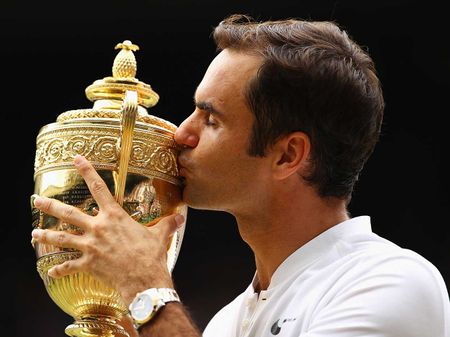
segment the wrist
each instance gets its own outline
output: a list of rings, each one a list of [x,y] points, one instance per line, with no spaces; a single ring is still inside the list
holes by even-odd
[[[181,302],[177,292],[171,288],[151,288],[137,294],[129,306],[129,311],[136,329],[137,330],[143,325],[147,323],[156,316],[155,315],[169,303],[174,302]]]
[[[173,289],[174,285],[171,277],[166,279],[154,280],[141,281],[135,280],[130,280],[123,285],[117,287],[117,290],[121,296],[125,303],[127,307],[128,307],[135,297],[139,293],[151,288],[169,288]]]

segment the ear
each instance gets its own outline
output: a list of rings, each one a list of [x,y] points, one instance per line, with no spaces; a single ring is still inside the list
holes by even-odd
[[[309,136],[302,132],[293,132],[283,137],[277,141],[273,147],[274,160],[273,163],[273,173],[275,178],[279,180],[285,179],[301,170],[306,169],[310,152],[311,145]]]

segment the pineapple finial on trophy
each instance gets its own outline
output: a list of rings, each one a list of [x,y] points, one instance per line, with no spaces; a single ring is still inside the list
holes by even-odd
[[[128,40],[124,40],[126,41],[116,44],[115,49],[121,49],[114,60],[112,69],[113,77],[118,78],[133,78],[136,76],[137,66],[136,60],[133,52],[139,50],[139,47]]]
[[[159,95],[152,89],[150,85],[143,82],[136,78],[137,68],[137,63],[134,52],[140,49],[137,45],[133,44],[130,40],[126,40],[116,44],[115,49],[120,49],[113,62],[112,71],[112,76],[108,76],[95,81],[84,90],[88,99],[94,102],[94,109],[100,109],[121,110],[122,104],[126,91],[130,90],[138,92],[138,113],[141,115],[147,115],[147,112],[143,109],[152,107],[158,103]]]

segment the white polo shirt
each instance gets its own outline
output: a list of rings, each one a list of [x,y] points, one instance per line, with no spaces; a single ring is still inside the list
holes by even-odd
[[[361,216],[346,221],[327,230],[297,250],[282,263],[273,275],[268,289],[257,294],[254,290],[257,274],[250,286],[239,296],[215,315],[203,332],[204,337],[357,337],[450,337],[450,309],[448,292],[441,274],[431,263],[413,251],[401,248],[391,242],[372,233],[369,216]]]

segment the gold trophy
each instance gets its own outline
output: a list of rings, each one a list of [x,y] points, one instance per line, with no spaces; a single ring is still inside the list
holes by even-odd
[[[136,220],[144,225],[155,223],[161,217],[175,212],[187,216],[187,207],[182,201],[181,181],[178,175],[177,160],[178,147],[173,138],[176,126],[165,120],[148,114],[147,109],[158,103],[159,97],[149,85],[140,81],[135,77],[137,68],[134,52],[140,48],[127,40],[115,47],[120,50],[113,62],[112,76],[94,82],[86,88],[85,93],[88,99],[94,103],[91,109],[70,110],[60,114],[55,122],[42,127],[37,135],[34,178],[35,186],[34,194],[54,198],[79,208],[88,214],[96,215],[97,205],[81,176],[77,172],[73,164],[74,157],[78,154],[85,156],[94,166],[106,183],[120,205]],[[65,312],[74,318],[75,322],[64,329],[68,336],[113,336],[128,337],[128,333],[118,322],[129,312],[118,292],[88,274],[82,272],[56,279],[46,275],[52,266],[80,257],[80,251],[35,242],[34,247],[37,257],[37,269],[52,300]],[[66,231],[82,235],[82,231],[77,227],[41,212],[32,206],[32,226],[59,231]],[[172,272],[180,250],[184,232],[184,225],[172,237],[168,247],[168,268]]]

